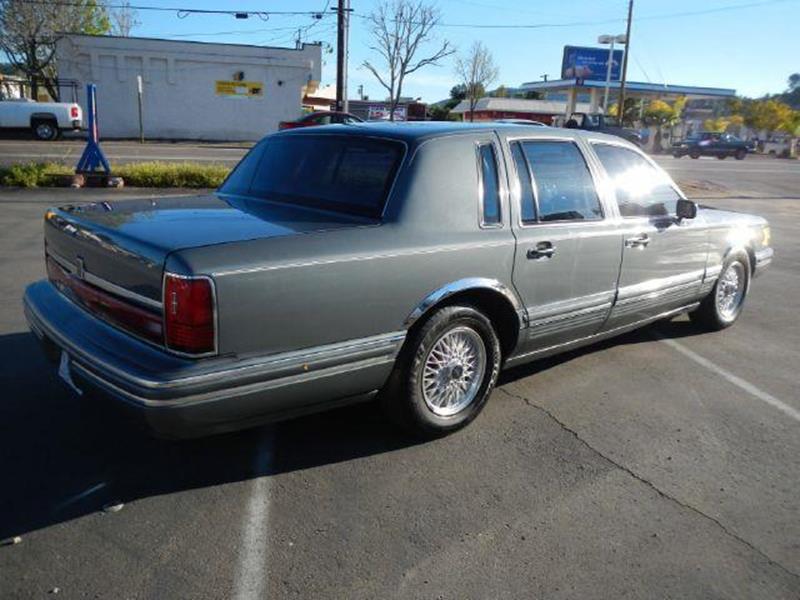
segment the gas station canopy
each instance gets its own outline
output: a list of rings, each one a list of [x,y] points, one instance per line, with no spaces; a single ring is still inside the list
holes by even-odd
[[[541,92],[546,98],[556,95],[565,95],[567,100],[566,117],[573,113],[580,94],[588,95],[591,112],[599,112],[606,81],[577,79],[561,79],[547,81],[527,82],[522,84],[517,90],[522,92],[533,91]],[[690,100],[701,99],[723,99],[734,98],[736,94],[735,89],[690,86],[669,84],[662,84],[627,81],[625,88],[626,97],[653,99],[672,99],[683,96]],[[608,84],[611,93],[618,92],[621,82],[612,80]]]

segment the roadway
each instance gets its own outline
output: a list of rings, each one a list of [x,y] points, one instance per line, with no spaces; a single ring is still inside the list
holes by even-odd
[[[800,402],[797,367],[800,363],[800,185],[792,196],[712,199],[709,204],[762,214],[771,220],[777,259],[769,272],[754,282],[745,312],[734,328],[715,334],[699,333],[683,318],[505,373],[482,415],[467,429],[435,442],[415,443],[391,428],[373,405],[352,407],[232,435],[180,443],[153,440],[67,392],[27,331],[19,301],[26,284],[43,276],[41,215],[47,204],[95,199],[111,192],[119,196],[147,195],[147,190],[0,191],[0,281],[0,440],[0,539],[21,535],[21,543],[0,546],[0,598],[32,598],[58,590],[61,597],[305,598],[799,598],[800,589]],[[760,162],[684,161],[668,168],[740,171]],[[714,180],[704,170],[697,179]]]

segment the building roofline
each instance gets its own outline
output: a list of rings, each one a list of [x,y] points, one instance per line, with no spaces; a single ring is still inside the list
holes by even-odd
[[[171,39],[150,37],[88,34],[82,33],[63,32],[65,38],[70,37],[74,37],[100,39],[115,39],[134,40],[151,41],[167,43],[186,43],[210,46],[214,45],[219,46],[231,46],[272,50],[293,51],[301,51],[303,48],[272,46],[249,44],[197,41],[199,40]],[[321,43],[315,42],[303,42],[303,46],[321,46]]]

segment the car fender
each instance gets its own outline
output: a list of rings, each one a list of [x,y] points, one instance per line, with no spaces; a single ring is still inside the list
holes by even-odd
[[[404,325],[409,328],[432,309],[453,296],[464,292],[475,291],[488,291],[506,300],[515,313],[520,329],[524,326],[526,319],[525,309],[516,294],[512,289],[496,279],[477,277],[457,280],[440,287],[429,294],[415,306],[405,319]]]

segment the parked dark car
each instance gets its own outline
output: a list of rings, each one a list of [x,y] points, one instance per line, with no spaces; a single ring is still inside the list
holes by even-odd
[[[672,147],[672,153],[675,158],[680,158],[687,155],[694,159],[704,156],[715,156],[720,159],[724,159],[730,156],[734,157],[738,160],[742,160],[746,157],[749,150],[748,143],[731,134],[711,132],[702,132],[690,136],[679,142],[674,143]]]
[[[266,137],[247,154],[215,193],[193,197],[110,201],[49,209],[43,219],[47,279],[29,285],[23,298],[26,317],[69,387],[131,406],[159,435],[183,436],[231,430],[378,396],[389,414],[417,434],[434,437],[466,425],[481,412],[502,369],[585,345],[686,311],[700,327],[716,330],[731,326],[740,316],[752,279],[772,261],[768,222],[757,216],[698,207],[638,148],[616,137],[562,129],[511,125],[434,123],[394,124],[374,123],[290,130]]]
[[[334,124],[350,124],[363,122],[363,119],[349,113],[330,111],[318,111],[304,116],[294,121],[283,121],[279,123],[279,130]]]
[[[620,127],[615,118],[600,114],[589,114],[576,112],[572,114],[566,122],[564,126],[571,129],[579,129],[599,133],[603,133],[619,137],[628,141],[639,147],[643,146],[643,139],[641,134],[637,131],[633,129]]]

